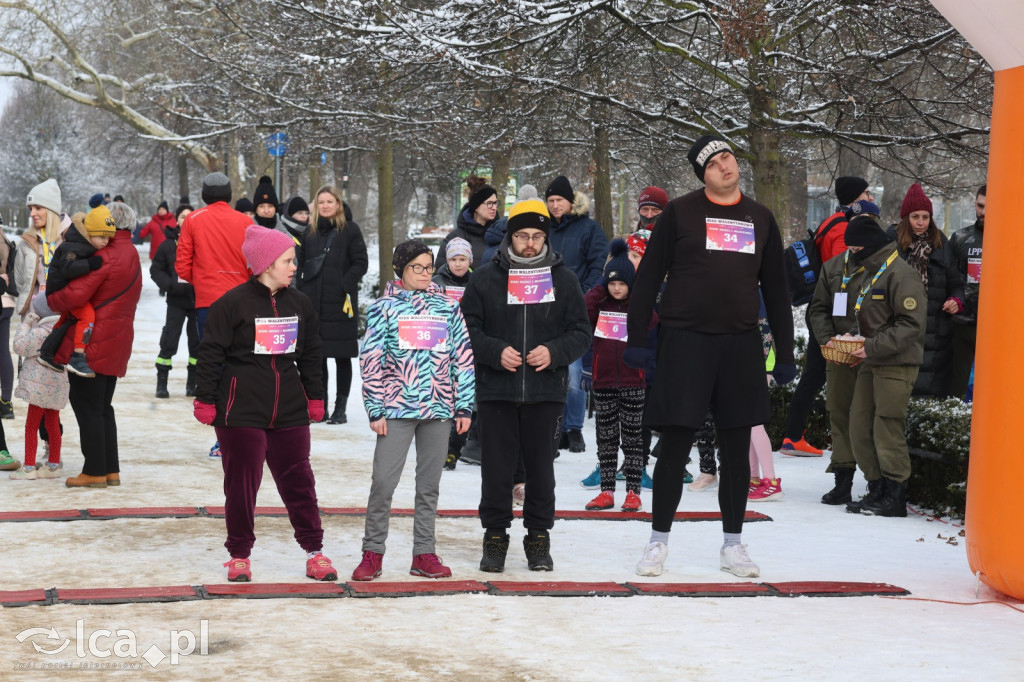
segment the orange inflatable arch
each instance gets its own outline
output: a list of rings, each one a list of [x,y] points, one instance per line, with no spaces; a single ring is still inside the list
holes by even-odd
[[[988,173],[983,295],[980,299],[971,444],[966,513],[966,545],[970,568],[988,587],[1024,600],[1024,512],[1020,490],[1024,475],[1024,450],[1021,446],[1021,424],[1024,420],[1024,353],[1019,353],[1014,340],[1024,340],[1024,276],[1020,269],[1020,224],[1024,209],[1024,117],[1024,4],[1021,0],[931,0],[933,4],[993,67],[995,80]]]

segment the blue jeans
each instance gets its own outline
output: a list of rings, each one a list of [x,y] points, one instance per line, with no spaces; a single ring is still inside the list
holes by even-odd
[[[563,421],[563,431],[576,430],[581,430],[585,419],[586,399],[585,391],[581,388],[582,368],[582,359],[577,359],[568,367],[568,381],[569,385]]]

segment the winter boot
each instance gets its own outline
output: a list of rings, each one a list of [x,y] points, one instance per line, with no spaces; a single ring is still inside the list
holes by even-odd
[[[906,505],[907,487],[906,481],[901,483],[882,477],[882,484],[883,492],[878,500],[867,502],[863,502],[861,506],[861,513],[865,515],[892,517],[907,517]]]
[[[195,365],[190,362],[187,366],[187,373],[185,391],[185,395],[188,397],[194,397],[196,394]]]
[[[73,352],[66,366],[67,371],[81,377],[88,378],[95,378],[95,373],[87,363],[86,357],[84,353],[77,352]]]
[[[347,396],[337,396],[336,403],[334,410],[326,422],[332,424],[343,424],[347,423],[346,409],[347,403]]]
[[[550,537],[548,531],[529,529],[527,536],[523,538],[524,550],[527,558],[529,570],[534,571],[553,571],[553,562],[550,552]]]
[[[12,402],[0,399],[0,418],[5,419],[14,419],[15,417]]]
[[[885,491],[884,484],[884,479],[880,478],[873,481],[868,481],[868,490],[867,494],[856,501],[849,502],[846,509],[848,513],[860,513],[864,504],[869,503],[873,503],[882,497]]]
[[[844,467],[834,469],[835,485],[833,489],[824,494],[821,499],[821,503],[829,505],[837,505],[850,503],[852,499],[851,495],[853,479],[855,474],[855,468]]]
[[[483,543],[483,552],[480,564],[480,570],[485,572],[500,573],[504,571],[504,567],[509,544],[509,536],[503,531],[498,531],[494,532],[488,531],[485,535]]]
[[[169,393],[167,388],[169,373],[171,367],[168,365],[157,364],[157,385],[155,393],[155,398],[165,399],[169,398]]]

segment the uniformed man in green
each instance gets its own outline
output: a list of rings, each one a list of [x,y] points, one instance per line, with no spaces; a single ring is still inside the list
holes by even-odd
[[[845,238],[849,251],[826,261],[808,312],[812,334],[819,343],[830,346],[832,337],[847,334],[864,336],[864,346],[852,354],[860,360],[853,366],[827,363],[826,406],[830,415],[834,454],[828,470],[835,474],[836,487],[821,499],[826,505],[848,502],[847,511],[882,516],[906,516],[906,490],[911,468],[905,435],[907,406],[923,357],[927,299],[919,274],[899,257],[896,242],[888,237],[878,221],[878,209],[872,202],[864,201],[853,203]],[[852,479],[858,464],[868,482],[868,494],[858,502],[851,502]]]

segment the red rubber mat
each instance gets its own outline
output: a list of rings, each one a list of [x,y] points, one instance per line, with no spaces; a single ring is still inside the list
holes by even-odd
[[[165,587],[72,589],[57,589],[57,601],[64,603],[89,604],[102,604],[183,601],[196,600],[201,598],[191,586],[169,586]]]
[[[888,584],[880,583],[848,582],[818,581],[804,582],[766,583],[782,596],[861,596],[888,595],[905,596],[911,593],[906,589]]]
[[[12,511],[0,512],[0,521],[54,521],[77,520],[85,518],[80,510],[54,510],[52,511]]]
[[[341,597],[346,595],[343,586],[332,582],[311,582],[305,583],[235,583],[208,585],[202,585],[197,589],[207,598],[222,598],[226,597],[245,598],[320,598]]]
[[[472,580],[437,580],[426,579],[415,582],[365,582],[353,581],[346,584],[353,597],[388,597],[411,596],[438,596],[452,594],[486,593],[488,589],[487,585],[481,582]]]
[[[122,518],[159,518],[224,517],[224,506],[194,507],[181,506],[179,507],[93,508],[81,510],[25,511],[0,512],[0,522],[95,520]],[[646,512],[560,510],[555,512],[555,518],[564,520],[650,521],[651,515]],[[720,512],[677,512],[674,518],[676,522],[721,521]],[[321,508],[321,514],[329,516],[365,516],[365,508]],[[478,510],[438,510],[438,516],[449,518],[477,518]],[[263,507],[255,508],[255,516],[276,517],[288,516],[285,507]],[[758,512],[746,511],[745,522],[772,521],[771,517]],[[415,511],[411,509],[392,509],[392,517],[412,517]],[[514,515],[522,518],[522,510],[516,510]]]
[[[85,510],[89,517],[94,518],[136,518],[140,517],[157,518],[177,518],[198,516],[199,510],[194,507],[140,507],[136,508],[90,508]]]
[[[510,581],[488,581],[493,594],[508,595],[565,596],[583,597],[588,596],[632,596],[633,592],[627,586],[612,582],[566,582],[562,581],[552,582]]]
[[[737,582],[733,583],[627,583],[627,585],[641,595],[662,596],[704,597],[763,596],[774,596],[774,592],[769,587],[756,583],[746,583]]]
[[[480,593],[509,596],[556,596],[575,597],[644,595],[649,596],[730,597],[738,596],[785,597],[811,596],[826,597],[885,596],[906,596],[911,593],[903,588],[883,583],[810,581],[804,582],[764,583],[733,582],[719,583],[635,583],[555,581],[535,581],[418,580],[397,582],[303,583],[236,583],[188,586],[178,586],[0,591],[0,605],[7,607],[31,605],[43,606],[58,603],[99,604],[189,601],[200,599],[239,598],[305,598],[438,596]]]

